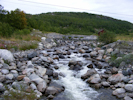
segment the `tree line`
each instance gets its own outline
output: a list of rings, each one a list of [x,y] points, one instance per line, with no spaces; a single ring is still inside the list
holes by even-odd
[[[128,34],[132,32],[133,32],[133,24],[129,22],[125,21],[118,20],[113,18],[101,15],[93,14],[82,12],[53,12],[38,14],[34,15],[30,14],[26,14],[22,11],[19,9],[17,9],[13,11],[5,11],[1,5],[0,6],[0,35],[3,36],[11,36],[12,33],[17,30],[22,30],[26,29],[31,30],[34,28],[34,29],[38,29],[42,31],[49,32],[55,32],[63,34],[92,34],[96,33],[100,30],[103,29],[112,32],[116,34]]]

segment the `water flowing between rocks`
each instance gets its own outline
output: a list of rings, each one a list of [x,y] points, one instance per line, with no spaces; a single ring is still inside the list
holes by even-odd
[[[69,55],[66,55],[65,59],[54,60],[54,63],[60,68],[58,69],[54,69],[54,68],[52,69],[60,75],[59,78],[59,80],[53,80],[59,84],[63,85],[65,88],[65,90],[63,94],[62,95],[66,98],[68,99],[66,100],[94,100],[99,94],[99,93],[90,87],[88,86],[90,85],[85,82],[87,81],[83,81],[81,78],[81,75],[85,74],[89,68],[87,68],[87,65],[92,62],[85,60],[85,58],[83,58],[83,55],[79,53],[73,53],[67,57]],[[78,71],[70,70],[68,65],[69,61],[81,61],[83,64],[82,69]]]

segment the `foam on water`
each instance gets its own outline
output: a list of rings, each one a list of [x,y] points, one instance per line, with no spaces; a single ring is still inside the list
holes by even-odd
[[[62,73],[65,77],[60,76],[60,79],[55,81],[57,82],[64,86],[65,87],[65,91],[64,91],[67,96],[67,98],[69,98],[71,100],[92,100],[96,97],[98,96],[98,92],[93,89],[90,86],[89,88],[89,84],[88,84],[80,78],[81,76],[81,75],[85,74],[88,69],[87,66],[83,66],[82,65],[83,69],[77,72],[72,70],[69,70],[69,68],[68,64],[69,60],[71,60],[80,61],[85,61],[83,57],[79,57],[82,55],[80,54],[73,54],[75,53],[71,54],[69,59],[64,60],[56,61],[55,62],[59,68],[59,69],[54,71],[57,71],[55,72]],[[62,63],[63,61],[64,63],[64,64]]]

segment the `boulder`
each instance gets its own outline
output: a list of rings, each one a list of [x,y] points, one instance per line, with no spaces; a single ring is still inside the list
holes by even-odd
[[[5,69],[1,69],[1,73],[4,74],[8,74],[9,72],[9,70]]]
[[[37,56],[37,52],[35,51],[32,52],[27,55],[28,60],[29,59],[30,60],[35,57]]]
[[[133,84],[126,84],[125,87],[124,87],[127,92],[133,92]]]
[[[81,76],[82,79],[86,79],[90,77],[92,75],[97,73],[95,69],[91,69],[93,70],[88,70],[85,74]]]
[[[12,53],[8,50],[4,49],[0,49],[0,57],[3,58],[3,59],[11,62],[14,61],[14,58]]]
[[[47,84],[45,80],[44,81],[39,83],[37,86],[38,91],[43,92],[44,92],[47,86]]]
[[[98,53],[96,51],[92,51],[90,54],[91,57],[96,57]]]
[[[99,74],[95,74],[91,76],[87,82],[94,84],[96,84],[102,81],[101,80],[101,79]]]
[[[112,94],[117,96],[126,92],[124,88],[118,88],[112,92]]]
[[[112,83],[110,84],[116,84],[117,82],[121,82],[124,77],[123,74],[119,73],[117,74],[115,74],[109,77],[108,80],[110,82]]]
[[[0,75],[0,82],[4,82],[6,79],[5,75]]]
[[[6,79],[12,80],[14,78],[13,74],[7,74],[6,77]]]
[[[126,96],[125,95],[124,100],[133,100],[133,99],[128,96]]]
[[[110,83],[108,82],[102,82],[101,84],[105,87],[109,87],[110,85]]]

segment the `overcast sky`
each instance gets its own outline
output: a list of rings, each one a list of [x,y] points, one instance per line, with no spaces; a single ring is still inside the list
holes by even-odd
[[[0,0],[0,4],[5,7],[3,8],[10,11],[11,10],[16,10],[14,9],[18,8],[26,12],[26,13],[35,14],[50,12],[84,12],[92,13],[97,14],[108,16],[118,19],[123,20],[129,21],[129,22],[133,23],[133,0]]]

